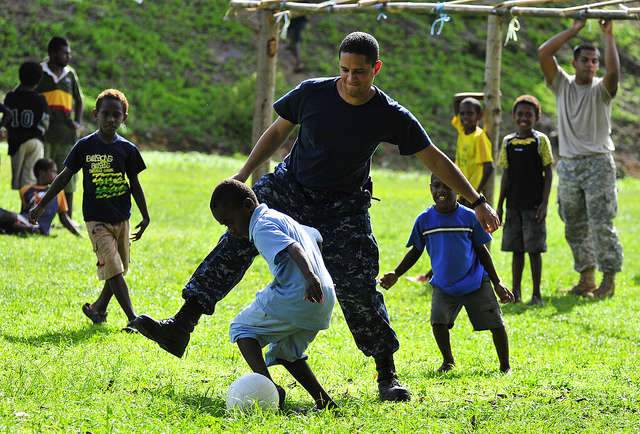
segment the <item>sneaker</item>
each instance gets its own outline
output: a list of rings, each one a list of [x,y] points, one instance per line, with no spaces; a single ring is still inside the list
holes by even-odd
[[[95,311],[89,303],[85,303],[82,307],[82,312],[95,324],[105,323],[107,316],[107,312],[101,312]]]
[[[172,318],[158,321],[147,315],[143,314],[131,321],[128,326],[133,328],[139,332],[145,337],[154,341],[163,349],[173,355],[180,358],[183,356],[190,339],[190,334],[176,319]]]
[[[378,382],[378,386],[379,396],[381,401],[393,401],[397,402],[410,401],[411,399],[411,395],[407,388],[401,385],[395,376],[387,380],[383,380]]]

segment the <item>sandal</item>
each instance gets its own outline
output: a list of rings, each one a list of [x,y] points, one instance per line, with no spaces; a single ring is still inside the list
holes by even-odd
[[[98,312],[93,309],[89,303],[85,303],[82,307],[82,311],[94,324],[98,324],[102,323],[106,321],[107,314],[106,312],[102,313]]]

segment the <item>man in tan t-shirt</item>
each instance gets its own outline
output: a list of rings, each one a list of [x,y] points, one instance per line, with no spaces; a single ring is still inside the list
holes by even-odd
[[[570,290],[573,294],[591,296],[599,298],[612,296],[615,288],[615,274],[621,270],[623,254],[613,222],[617,210],[616,169],[612,154],[614,147],[611,137],[611,101],[617,93],[620,65],[611,21],[600,21],[605,45],[605,75],[601,78],[596,76],[599,67],[600,53],[594,45],[580,44],[573,50],[575,75],[568,75],[558,64],[554,55],[565,43],[578,34],[585,24],[585,20],[575,20],[571,28],[556,35],[540,46],[538,50],[540,64],[547,84],[556,96],[560,160],[557,167],[559,182],[558,191],[559,213],[565,224],[565,237],[573,252],[575,270],[580,273],[580,281]],[[603,273],[601,285],[596,288],[595,275],[596,264]]]

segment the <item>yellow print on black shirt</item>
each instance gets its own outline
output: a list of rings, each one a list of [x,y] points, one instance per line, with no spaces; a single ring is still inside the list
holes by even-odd
[[[91,175],[91,180],[95,187],[95,197],[98,199],[103,199],[115,197],[129,193],[129,187],[123,172],[116,172],[111,166],[114,156],[106,154],[94,154],[86,156],[86,162],[90,164],[89,172]]]

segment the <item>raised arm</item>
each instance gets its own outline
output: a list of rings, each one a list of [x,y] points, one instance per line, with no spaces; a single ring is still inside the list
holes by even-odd
[[[131,193],[142,216],[142,220],[136,227],[137,231],[132,235],[131,240],[136,241],[140,239],[150,222],[149,216],[146,203],[146,199],[137,175],[129,176]]]
[[[270,127],[261,135],[242,168],[233,178],[242,182],[245,182],[256,168],[269,159],[282,144],[296,125],[279,116]]]
[[[609,20],[605,20],[600,22],[601,29],[603,33],[605,45],[605,64],[606,72],[603,78],[603,84],[613,98],[617,92],[620,72],[620,64],[619,57],[613,33],[613,22]]]
[[[480,196],[471,185],[461,172],[458,167],[453,164],[450,159],[435,146],[430,146],[414,154],[425,166],[429,170],[442,180],[445,184],[458,193],[471,203],[476,202]],[[500,222],[497,215],[493,209],[485,202],[475,207],[476,216],[483,228],[488,232],[493,232],[498,229]]]
[[[73,173],[66,166],[57,176],[40,202],[29,211],[29,219],[32,224],[36,223],[43,212],[46,206],[52,199],[56,198],[58,194],[68,183],[73,175]]]
[[[398,278],[412,268],[419,259],[423,251],[416,248],[417,247],[412,247],[406,254],[394,271],[385,274],[380,280],[380,285],[386,289],[390,289],[397,282]]]
[[[539,62],[545,78],[545,81],[549,84],[553,83],[559,67],[554,56],[559,49],[568,41],[577,35],[584,26],[585,24],[585,20],[575,20],[571,28],[557,34],[541,45],[538,49]]]
[[[301,271],[306,283],[304,299],[311,302],[318,303],[324,303],[324,297],[318,276],[314,273],[310,263],[306,254],[299,243],[294,242],[287,247],[286,251]]]

